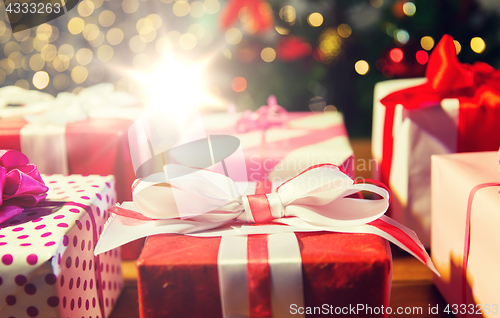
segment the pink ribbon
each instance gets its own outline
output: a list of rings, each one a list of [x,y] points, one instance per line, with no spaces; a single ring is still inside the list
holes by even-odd
[[[0,200],[0,224],[20,214],[24,209],[24,207],[33,207],[46,198],[48,189],[45,185],[35,165],[29,163],[28,158],[23,154],[14,150],[0,150],[0,189],[1,193]]]
[[[277,104],[277,100],[275,96],[271,95],[268,99],[268,105],[262,106],[254,112],[248,110],[243,112],[241,116],[237,122],[235,128],[238,133],[245,133],[254,130],[260,129],[264,131],[272,127],[281,126],[287,121],[288,117],[288,112],[281,106]]]

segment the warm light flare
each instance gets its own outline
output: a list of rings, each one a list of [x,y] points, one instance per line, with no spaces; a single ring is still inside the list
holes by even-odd
[[[129,74],[142,83],[147,90],[148,98],[148,108],[151,110],[165,110],[175,115],[176,119],[182,122],[194,108],[210,105],[215,105],[219,103],[208,94],[202,86],[202,72],[205,67],[206,61],[195,64],[189,64],[176,59],[167,53],[160,67],[155,68],[153,71],[140,73],[136,72],[132,72]]]

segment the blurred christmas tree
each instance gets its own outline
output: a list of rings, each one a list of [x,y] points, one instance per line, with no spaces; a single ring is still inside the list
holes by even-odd
[[[0,84],[43,90],[53,94],[62,91],[74,91],[101,82],[112,82],[120,89],[141,95],[145,88],[134,74],[142,72],[142,78],[149,73],[159,95],[176,93],[161,90],[161,86],[183,79],[185,88],[182,92],[187,97],[194,88],[196,79],[181,68],[160,69],[166,54],[192,63],[204,61],[205,66],[202,86],[224,105],[235,104],[238,109],[254,109],[263,104],[271,93],[277,96],[279,104],[290,110],[309,110],[321,111],[328,105],[333,105],[345,114],[346,123],[351,136],[366,136],[370,135],[373,87],[377,81],[393,78],[424,76],[426,62],[434,45],[445,34],[451,34],[455,39],[460,61],[470,63],[480,60],[500,68],[499,0],[448,0],[434,1],[422,0],[404,1],[382,0],[181,0],[82,0],[77,7],[61,17],[35,28],[13,33],[4,14],[0,23]]]

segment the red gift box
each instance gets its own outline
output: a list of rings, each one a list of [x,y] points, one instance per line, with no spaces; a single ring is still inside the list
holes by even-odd
[[[344,308],[355,308],[359,305],[364,305],[364,309],[346,314],[344,309],[344,316],[386,317],[383,313],[375,314],[377,308],[388,306],[390,293],[392,260],[389,246],[386,240],[374,235],[367,234],[319,233],[295,233],[298,239],[302,261],[302,268],[305,309],[317,307],[327,310],[332,314]],[[137,262],[140,314],[142,318],[157,317],[222,317],[217,264],[217,256],[221,237],[204,238],[176,235],[157,235],[149,237]],[[324,313],[308,315],[306,317],[321,317]],[[369,307],[374,309],[371,314],[365,310]],[[290,307],[291,314],[295,311],[296,307]]]
[[[94,118],[67,124],[65,135],[68,154],[68,166],[70,174],[84,174],[114,175],[116,180],[117,201],[131,200],[131,192],[130,187],[135,179],[135,174],[133,169],[128,146],[128,129],[134,121],[126,119]],[[22,151],[20,131],[27,123],[24,119],[17,118],[15,119],[1,119],[0,124],[0,149],[11,149]],[[136,259],[139,255],[143,240],[122,247],[122,259]],[[31,158],[31,162],[37,165],[36,158]]]

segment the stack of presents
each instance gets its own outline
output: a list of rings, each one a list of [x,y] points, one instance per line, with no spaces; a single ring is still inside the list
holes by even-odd
[[[470,65],[458,63],[452,37],[444,36],[429,60],[426,78],[385,81],[375,86],[372,146],[377,181],[354,179],[355,161],[341,114],[334,112],[288,112],[273,98],[255,112],[212,114],[191,113],[180,119],[165,110],[146,110],[132,97],[104,83],[84,90],[77,94],[62,93],[55,97],[39,92],[9,87],[0,88],[0,150],[0,244],[0,317],[109,317],[123,287],[121,259],[137,259],[139,307],[141,317],[272,317],[337,315],[387,318],[392,274],[391,241],[433,270],[435,283],[449,304],[478,304],[490,304],[479,309],[488,318],[497,314],[493,306],[499,298],[500,275],[495,265],[500,256],[493,247],[500,216],[493,213],[500,204],[499,134],[494,133],[500,122],[500,73],[485,63]]]

